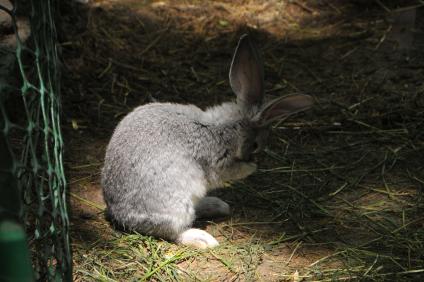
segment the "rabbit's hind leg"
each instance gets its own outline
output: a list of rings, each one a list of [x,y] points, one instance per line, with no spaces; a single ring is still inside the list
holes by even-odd
[[[147,214],[139,212],[130,211],[125,214],[122,213],[113,215],[111,220],[115,226],[124,231],[135,231],[141,234],[172,241],[176,241],[181,233],[188,229],[192,224],[195,218],[194,209],[185,213],[176,213],[172,214],[164,213],[151,213]]]
[[[197,218],[211,218],[224,217],[230,215],[230,207],[227,203],[216,197],[204,197],[197,203],[195,207],[196,215]]]
[[[194,210],[190,209],[191,212],[178,214],[178,213],[171,214],[153,213],[148,215],[144,214],[140,214],[128,213],[124,218],[120,218],[119,223],[127,229],[136,231],[142,234],[177,242],[179,244],[190,246],[201,249],[211,248],[219,245],[218,241],[211,235],[205,231],[198,229],[190,228],[194,220]]]
[[[194,219],[194,216],[187,217],[175,215],[161,214],[154,215],[150,215],[148,220],[144,221],[142,225],[139,226],[138,230],[142,233],[173,241],[179,244],[185,245],[201,249],[212,248],[219,245],[218,241],[211,235],[205,231],[200,229],[190,228]]]

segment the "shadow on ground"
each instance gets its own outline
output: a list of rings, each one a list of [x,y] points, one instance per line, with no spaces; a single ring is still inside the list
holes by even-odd
[[[93,1],[91,5],[74,7],[66,12],[63,36],[65,134],[72,209],[75,278],[81,280],[105,278],[120,281],[136,277],[144,279],[182,279],[222,281],[235,279],[268,281],[306,279],[409,279],[421,276],[424,261],[423,204],[423,87],[422,82],[424,57],[419,51],[422,46],[423,24],[418,12],[410,6],[397,13],[387,13],[396,5],[358,4],[342,1],[335,5],[319,1],[314,6],[305,1],[192,2]],[[152,100],[192,103],[204,107],[234,98],[227,81],[230,58],[239,36],[245,32],[252,34],[263,53],[266,76],[266,92],[270,97],[303,92],[313,95],[317,102],[314,109],[275,126],[271,143],[260,159],[260,171],[244,181],[215,193],[232,205],[233,215],[229,219],[216,223],[199,222],[220,239],[223,246],[213,252],[199,253],[137,235],[120,235],[103,220],[99,173],[106,143],[118,121],[134,107]],[[142,260],[126,268],[124,261]]]

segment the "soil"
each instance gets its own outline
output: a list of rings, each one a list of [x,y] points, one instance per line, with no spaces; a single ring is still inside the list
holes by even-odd
[[[378,232],[362,222],[364,215],[373,220],[383,220],[389,216],[395,230],[405,216],[415,222],[409,227],[422,228],[424,223],[415,215],[424,208],[419,204],[422,194],[424,133],[423,126],[424,88],[422,83],[424,60],[422,53],[424,33],[421,9],[413,9],[414,1],[402,2],[403,11],[395,0],[383,5],[377,1],[263,1],[172,1],[98,0],[68,7],[61,30],[64,72],[63,99],[65,116],[66,164],[69,182],[73,246],[80,253],[100,240],[108,240],[117,234],[103,216],[104,205],[99,178],[106,145],[118,121],[134,107],[155,100],[195,104],[203,108],[234,98],[227,79],[230,60],[239,36],[247,31],[261,50],[265,62],[266,94],[270,97],[298,93],[312,94],[316,102],[315,108],[275,127],[269,149],[260,158],[260,171],[245,181],[215,192],[232,206],[233,216],[216,223],[204,222],[195,223],[216,235],[217,239],[236,245],[260,246],[250,258],[255,261],[245,263],[243,254],[236,254],[235,266],[255,265],[254,275],[231,271],[217,260],[181,262],[179,268],[200,273],[202,279],[213,281],[254,280],[273,281],[302,279],[302,270],[313,268],[314,263],[335,253],[344,244],[359,246],[376,238]],[[325,264],[329,270],[344,266],[343,260],[330,260]]]

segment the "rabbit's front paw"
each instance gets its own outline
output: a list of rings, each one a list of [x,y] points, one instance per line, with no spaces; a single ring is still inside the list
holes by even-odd
[[[257,169],[257,164],[252,162],[247,162],[242,164],[241,168],[244,173],[245,176],[246,174],[246,177],[254,173]]]
[[[181,244],[201,249],[211,248],[215,247],[219,245],[218,241],[211,235],[205,231],[199,229],[191,228],[181,233],[177,241]]]
[[[225,173],[223,176],[224,181],[238,180],[243,179],[255,172],[257,168],[256,164],[252,162],[234,162],[230,167],[226,169]]]
[[[239,162],[236,167],[237,169],[237,173],[235,174],[237,178],[235,179],[243,179],[254,173],[257,169],[257,165],[255,163],[251,162]]]

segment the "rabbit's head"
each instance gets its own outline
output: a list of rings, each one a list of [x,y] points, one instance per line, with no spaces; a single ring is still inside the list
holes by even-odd
[[[240,39],[232,60],[229,76],[231,87],[237,96],[237,105],[243,117],[243,122],[240,124],[238,148],[236,157],[241,160],[249,161],[255,153],[259,152],[265,147],[269,133],[270,124],[274,121],[284,119],[291,115],[305,110],[309,108],[313,105],[313,100],[311,96],[307,95],[292,95],[283,97],[264,103],[264,74],[262,61],[256,48],[248,36],[244,34]]]

